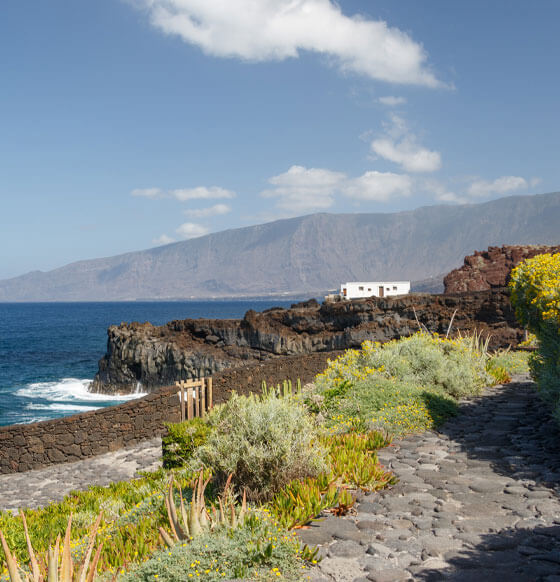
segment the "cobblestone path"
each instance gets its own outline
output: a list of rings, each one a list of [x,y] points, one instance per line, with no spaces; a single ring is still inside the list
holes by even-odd
[[[59,501],[72,490],[85,490],[91,485],[107,485],[112,482],[129,480],[138,475],[138,471],[154,470],[161,465],[161,438],[156,438],[141,443],[133,447],[71,463],[58,464],[42,469],[19,473],[0,475],[0,510],[15,510],[19,508],[34,508],[46,505],[52,501]]]
[[[459,582],[510,581],[535,581],[560,582],[560,441],[558,429],[536,397],[534,385],[522,379],[506,386],[488,389],[482,397],[463,402],[460,415],[450,421],[438,432],[431,432],[401,440],[379,452],[380,461],[395,472],[401,481],[390,490],[361,496],[356,515],[339,519],[331,516],[299,533],[302,540],[310,544],[319,544],[324,557],[312,574],[313,582],[380,582],[450,580]]]

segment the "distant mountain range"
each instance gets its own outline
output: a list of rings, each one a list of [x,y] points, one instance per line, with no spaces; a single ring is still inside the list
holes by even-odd
[[[35,271],[19,277],[0,281],[0,301],[96,301],[231,298],[237,297],[317,295],[339,287],[342,282],[364,280],[409,280],[422,282],[421,289],[427,290],[440,284],[441,275],[461,265],[465,255],[492,245],[513,244],[560,244],[560,192],[540,195],[507,197],[481,204],[424,207],[413,211],[384,214],[315,214],[216,233],[194,239],[112,257],[76,262],[48,272]]]

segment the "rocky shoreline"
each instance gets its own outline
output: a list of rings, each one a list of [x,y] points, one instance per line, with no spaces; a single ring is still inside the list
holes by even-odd
[[[385,341],[409,335],[420,328],[445,335],[452,319],[454,333],[469,333],[474,331],[490,337],[490,348],[515,347],[523,338],[523,332],[517,323],[509,299],[508,281],[511,270],[521,261],[539,254],[559,252],[560,248],[540,245],[510,246],[496,247],[465,257],[464,265],[445,276],[445,294],[428,294],[418,293],[392,298],[372,298],[349,301],[317,303],[314,299],[295,304],[290,309],[272,308],[259,313],[249,310],[241,320],[190,319],[173,321],[158,327],[145,323],[123,324],[109,327],[106,355],[99,361],[99,368],[91,387],[91,391],[106,393],[131,393],[141,386],[146,392],[182,380],[213,375],[223,370],[272,360],[276,358],[331,352],[359,347],[364,340]]]
[[[159,327],[136,323],[111,326],[108,331],[107,352],[101,360],[92,387],[95,392],[134,392],[140,384],[145,392],[180,380],[212,375],[225,369],[270,361],[287,356],[298,356],[316,353],[326,353],[359,347],[364,340],[386,341],[409,335],[419,330],[419,321],[428,331],[445,334],[453,317],[453,332],[467,333],[475,330],[490,338],[492,348],[515,346],[523,337],[510,304],[508,289],[501,288],[483,292],[448,295],[413,294],[392,298],[375,298],[318,304],[315,300],[294,304],[290,309],[274,308],[258,313],[251,310],[240,320],[192,319],[173,321]]]

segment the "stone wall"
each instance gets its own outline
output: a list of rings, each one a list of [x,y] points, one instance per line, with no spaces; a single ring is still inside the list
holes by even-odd
[[[0,427],[0,473],[21,472],[63,462],[70,462],[130,446],[165,433],[164,422],[176,422],[180,420],[180,406],[176,386],[162,387],[144,397],[119,405],[57,419],[35,423]],[[264,364],[255,364],[223,371],[213,376],[214,394],[214,403],[225,402],[233,389],[239,393],[260,392],[263,379],[268,384],[276,384],[288,378],[295,383],[298,378],[304,383],[311,381],[315,375],[325,368],[329,357],[335,357],[340,352],[329,352],[293,357],[278,358]]]
[[[261,393],[262,381],[266,382],[268,386],[275,385],[286,380],[291,380],[294,386],[298,379],[304,384],[312,381],[315,376],[326,368],[328,359],[333,359],[344,352],[336,351],[334,352],[321,352],[303,356],[281,357],[265,363],[252,364],[247,366],[228,369],[213,375],[214,403],[218,404],[227,400],[232,390],[240,394],[247,394],[251,392]]]
[[[0,427],[0,473],[20,472],[62,462],[70,462],[133,445],[163,433],[165,421],[176,421],[180,419],[179,400],[176,387],[166,387],[139,399],[119,405],[57,419],[34,423]]]

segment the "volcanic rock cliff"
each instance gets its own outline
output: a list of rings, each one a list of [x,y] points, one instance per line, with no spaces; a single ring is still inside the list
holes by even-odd
[[[522,246],[518,245],[512,246],[505,245],[501,247],[490,246],[487,251],[477,251],[472,255],[465,257],[463,266],[450,272],[444,279],[445,294],[482,291],[501,288],[508,284],[511,270],[523,260],[545,253],[560,253],[560,246],[528,245]]]
[[[392,298],[375,298],[319,304],[314,300],[293,305],[290,309],[274,308],[258,313],[249,310],[242,320],[226,320],[192,319],[173,321],[159,327],[148,324],[123,324],[109,328],[107,353],[101,361],[91,389],[101,392],[133,392],[140,382],[143,389],[149,391],[177,380],[209,375],[224,369],[290,355],[300,355],[359,347],[365,339],[384,341],[415,333],[421,324],[431,331],[445,334],[454,313],[453,330],[463,332],[476,329],[491,336],[491,344],[495,347],[514,345],[522,339],[523,332],[516,324],[507,289],[455,295],[414,294]]]

